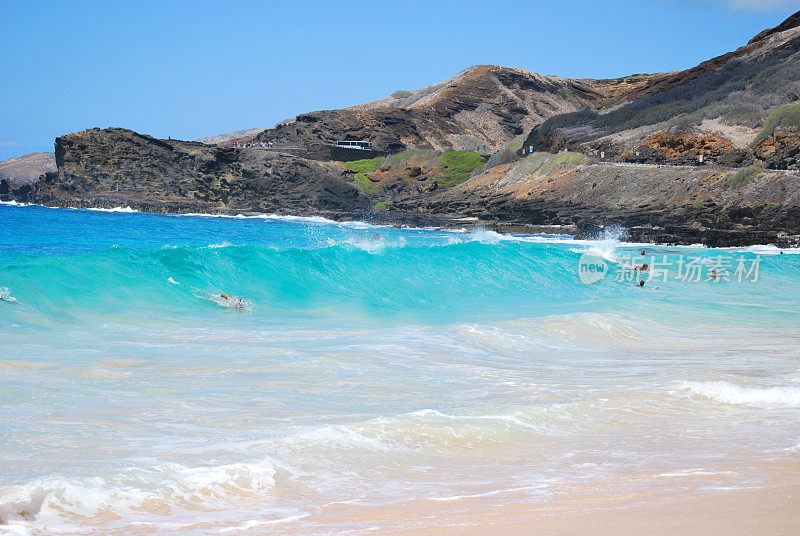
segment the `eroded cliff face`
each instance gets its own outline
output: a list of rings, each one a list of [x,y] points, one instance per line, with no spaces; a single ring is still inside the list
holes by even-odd
[[[792,147],[800,143],[800,112],[786,108],[800,103],[800,11],[777,27],[763,32],[739,49],[707,61],[691,69],[654,77],[627,93],[623,104],[609,107],[615,101],[606,99],[596,110],[585,110],[555,116],[534,127],[523,144],[528,151],[571,149],[593,156],[604,153],[607,159],[632,162],[654,162],[664,159],[676,164],[688,163],[703,154],[705,162],[714,162],[724,165],[745,165],[759,161],[767,167],[777,169],[799,169]],[[768,138],[774,138],[761,148],[754,147]],[[776,113],[780,124],[776,131]],[[682,145],[689,150],[679,150]]]
[[[421,204],[428,211],[472,218],[508,229],[539,224],[573,226],[578,230],[610,225],[619,225],[629,229],[633,239],[656,242],[695,243],[724,246],[785,242],[783,235],[800,235],[800,175],[752,167],[739,169],[713,167],[686,167],[660,168],[622,167],[599,163],[559,164],[557,155],[545,155],[538,163],[524,160],[491,169],[454,188],[437,193],[422,201],[412,201],[410,205]],[[411,208],[400,202],[398,208]]]
[[[800,174],[787,172],[800,169],[800,13],[737,50],[681,72],[631,76],[612,80],[566,79],[495,66],[476,66],[443,82],[346,109],[311,113],[259,133],[247,141],[289,142],[276,151],[158,139],[121,129],[89,130],[56,139],[57,172],[27,187],[0,181],[0,198],[63,206],[127,206],[157,212],[276,213],[426,225],[462,225],[468,223],[498,229],[535,231],[537,226],[560,226],[573,233],[612,223],[630,227],[633,238],[666,242],[736,245],[786,242],[785,235],[800,234]],[[321,143],[341,139],[369,139],[379,151],[411,145],[416,150],[384,158],[381,152],[344,151]],[[616,165],[665,162],[677,167],[649,168]],[[376,158],[358,163],[333,162],[368,156]],[[475,151],[441,152],[462,146]]]
[[[56,145],[58,170],[34,185],[15,190],[0,185],[0,196],[53,206],[102,207],[128,206],[149,212],[262,213],[321,215],[334,219],[363,219],[388,223],[455,226],[474,225],[502,230],[537,231],[542,226],[562,226],[566,232],[582,234],[598,226],[616,224],[631,228],[631,238],[664,242],[738,245],[781,242],[783,234],[800,234],[800,175],[752,166],[740,169],[719,167],[628,168],[595,162],[578,153],[536,153],[525,158],[516,156],[506,163],[500,157],[487,160],[476,153],[421,150],[369,161],[370,165],[312,161],[292,155],[254,149],[233,149],[173,140],[160,140],[121,129],[94,129],[58,138]],[[694,147],[703,140],[685,140],[679,148]]]
[[[262,132],[255,139],[262,141],[307,143],[343,139],[369,139],[377,149],[398,149],[409,145],[415,148],[445,150],[464,147],[485,152],[493,152],[549,117],[589,108],[596,108],[605,103],[623,102],[627,95],[656,80],[660,80],[665,75],[639,75],[611,80],[571,79],[541,75],[520,69],[486,65],[472,67],[445,81],[422,89],[398,92],[390,97],[340,110],[321,111],[300,115],[293,121]]]
[[[311,161],[293,156],[261,151],[214,147],[195,142],[157,139],[122,129],[92,129],[57,138],[55,150],[58,172],[49,174],[26,194],[23,201],[59,206],[88,207],[129,206],[153,212],[220,212],[225,213],[248,212],[345,215],[361,213],[369,204],[356,188],[342,180],[342,164]]]

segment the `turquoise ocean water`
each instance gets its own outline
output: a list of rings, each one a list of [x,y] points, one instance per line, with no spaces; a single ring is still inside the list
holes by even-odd
[[[626,494],[645,489],[677,494],[688,491],[682,476],[693,475],[697,490],[765,485],[764,463],[800,457],[800,256],[770,247],[715,250],[625,243],[619,231],[584,242],[549,236],[502,236],[489,231],[459,232],[394,228],[305,218],[178,216],[5,205],[0,205],[0,495],[0,534],[215,534],[264,528],[265,533],[360,534],[374,525],[352,516],[331,517],[332,504],[351,509],[398,506],[413,501],[458,501],[464,497],[485,497],[485,501],[545,501],[579,485],[612,485]],[[580,281],[577,268],[584,253],[605,264],[606,278],[588,286]],[[627,266],[628,260],[658,268],[643,276]],[[232,307],[220,294],[241,297],[244,309]],[[642,289],[633,286],[640,278],[650,278]],[[707,277],[715,267],[722,278]]]

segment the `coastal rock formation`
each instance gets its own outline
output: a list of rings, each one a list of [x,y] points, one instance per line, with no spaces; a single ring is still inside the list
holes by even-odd
[[[751,149],[761,139],[770,137],[777,126],[787,126],[796,136],[800,115],[796,109],[800,94],[800,14],[795,14],[777,27],[763,32],[739,49],[703,63],[694,68],[649,80],[639,88],[625,95],[629,102],[609,108],[588,109],[552,117],[533,128],[523,145],[534,151],[569,149],[596,155],[605,152],[607,158],[632,162],[641,161],[653,162],[674,156],[672,163],[686,163],[707,149],[698,145],[694,151],[678,151],[671,156],[669,147],[676,148],[674,142],[700,137],[713,142],[704,155],[705,161],[728,164],[760,158]],[[785,136],[779,144],[787,145]]]
[[[638,145],[621,153],[622,161],[638,163],[667,162],[676,165],[693,165],[699,163],[702,155],[705,161],[715,161],[732,150],[733,146],[731,141],[715,133],[702,133],[694,134],[690,133],[672,134],[668,132],[664,132],[652,136],[644,140]]]
[[[398,91],[390,97],[340,110],[314,112],[298,116],[295,120],[261,132],[255,140],[278,142],[334,142],[339,139],[370,139],[376,149],[401,149],[408,145],[415,148],[443,150],[465,148],[485,152],[494,152],[545,119],[556,115],[623,101],[634,91],[667,75],[640,75],[610,80],[573,79],[541,75],[520,69],[489,65],[481,65],[469,68],[449,79],[425,88],[411,91]]]
[[[566,79],[495,66],[475,66],[442,83],[341,110],[313,112],[262,131],[247,131],[246,140],[221,137],[218,145],[153,138],[122,129],[92,129],[56,139],[56,172],[29,186],[0,182],[0,198],[62,206],[126,206],[154,212],[281,213],[420,225],[478,225],[502,230],[571,232],[586,236],[602,226],[619,225],[629,228],[632,238],[665,242],[737,245],[786,242],[800,230],[800,167],[800,15],[795,15],[779,26],[764,32],[739,49],[685,71],[602,80]],[[339,139],[368,139],[377,151],[335,148],[330,142]],[[410,145],[415,150],[386,153]]]
[[[79,207],[104,206],[129,206],[153,212],[279,212],[299,215],[357,213],[368,207],[368,202],[357,189],[341,179],[343,168],[341,164],[319,162],[271,152],[214,147],[197,142],[157,139],[127,130],[114,128],[110,129],[91,129],[57,138],[55,152],[58,171],[47,175],[19,200],[50,205]]]
[[[423,201],[426,210],[466,218],[472,218],[508,229],[534,224],[569,225],[585,232],[598,226],[618,225],[629,229],[632,238],[639,240],[678,243],[704,243],[710,245],[745,245],[755,243],[780,243],[782,234],[800,235],[800,175],[752,167],[740,169],[709,167],[626,167],[597,163],[570,164],[565,155],[533,155],[540,157],[538,162],[531,158],[488,171],[460,185]],[[398,208],[412,208],[399,202]]]

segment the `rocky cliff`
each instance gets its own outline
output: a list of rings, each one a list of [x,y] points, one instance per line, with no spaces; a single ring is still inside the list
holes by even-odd
[[[58,172],[49,174],[23,194],[18,195],[18,200],[56,206],[93,207],[131,206],[151,212],[213,212],[230,213],[245,212],[288,213],[301,215],[322,214],[338,217],[354,217],[369,207],[369,201],[353,186],[341,179],[343,164],[319,162],[271,152],[210,146],[201,143],[157,139],[127,130],[116,129],[92,129],[56,138],[55,153]]]
[[[674,73],[649,82],[626,96],[630,101],[607,109],[585,110],[551,117],[531,130],[524,143],[527,152],[568,148],[592,155],[604,155],[606,159],[631,162],[697,163],[702,153],[705,163],[715,162],[725,165],[748,165],[759,162],[771,169],[800,169],[798,129],[800,125],[800,14],[796,14],[775,28],[764,31],[737,50],[705,62],[694,68]]]
[[[63,206],[126,206],[157,212],[271,212],[415,224],[478,225],[505,230],[559,230],[586,235],[599,226],[617,224],[630,228],[632,238],[668,242],[738,245],[757,243],[788,243],[790,235],[800,235],[800,154],[800,15],[795,15],[779,26],[761,33],[740,49],[685,71],[602,80],[565,79],[494,66],[473,67],[444,82],[342,110],[314,112],[248,136],[248,143],[215,145],[153,138],[122,129],[88,130],[56,139],[57,170],[35,184],[22,187],[4,180],[0,185],[0,198]],[[340,139],[369,139],[380,151],[411,145],[415,150],[385,156],[382,152],[339,151],[324,142]],[[275,142],[275,150],[265,150],[260,142]]]
[[[696,167],[632,167],[586,161],[584,156],[571,153],[559,155],[536,153],[529,158],[489,170],[460,185],[423,200],[396,204],[401,209],[422,204],[428,212],[471,218],[505,229],[524,228],[532,224],[567,225],[584,234],[597,226],[619,225],[628,229],[632,239],[665,243],[701,243],[727,246],[760,243],[788,243],[785,235],[800,235],[800,174],[750,168],[735,169],[712,166]]]
[[[472,67],[445,81],[422,89],[397,92],[390,97],[340,110],[314,112],[298,116],[295,120],[261,132],[255,139],[280,143],[334,141],[341,139],[370,139],[377,149],[399,149],[408,145],[415,148],[444,150],[464,148],[493,153],[547,118],[560,114],[599,107],[609,103],[623,102],[629,94],[661,79],[666,75],[640,75],[610,80],[571,79],[541,75],[520,69],[488,65]]]

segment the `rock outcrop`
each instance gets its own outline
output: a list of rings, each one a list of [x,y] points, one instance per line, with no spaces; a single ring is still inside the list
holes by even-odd
[[[800,130],[800,15],[794,15],[780,26],[760,34],[744,47],[685,71],[602,80],[566,79],[495,66],[473,67],[444,82],[346,109],[308,113],[257,133],[247,132],[247,143],[213,145],[153,138],[122,129],[92,129],[56,139],[56,172],[29,186],[0,181],[0,198],[62,206],[127,206],[157,212],[277,213],[424,225],[477,225],[504,230],[548,230],[587,234],[599,226],[621,225],[630,229],[631,238],[664,242],[734,245],[787,242],[787,236],[800,234]],[[369,139],[377,151],[339,150],[329,144],[338,139]],[[408,146],[416,150],[386,156],[386,150]],[[264,142],[274,142],[274,150],[263,150]]]
[[[56,138],[55,152],[58,172],[48,174],[19,200],[56,206],[91,207],[129,206],[152,212],[212,212],[231,213],[244,212],[289,213],[301,215],[322,214],[334,217],[352,217],[363,212],[370,204],[356,188],[342,180],[343,165],[335,163],[324,163],[271,152],[210,146],[197,142],[157,139],[127,130],[115,129],[92,129]]]
[[[619,225],[629,229],[632,239],[672,243],[698,243],[727,246],[782,242],[782,235],[800,235],[800,175],[757,168],[736,169],[713,167],[624,167],[599,163],[558,166],[556,155],[545,155],[540,164],[525,160],[488,171],[460,185],[426,199],[396,204],[400,209],[423,205],[426,211],[458,217],[475,218],[486,225],[509,229],[539,224],[566,225],[585,230],[600,226]]]
[[[444,150],[464,148],[485,152],[494,152],[545,119],[556,115],[600,106],[604,103],[623,102],[628,94],[667,75],[640,75],[610,80],[573,79],[541,75],[520,69],[488,65],[473,66],[445,81],[422,89],[397,92],[390,97],[340,110],[311,112],[262,132],[255,138],[259,141],[285,142],[330,142],[342,139],[370,139],[377,150],[400,149],[408,145],[415,148]]]
[[[800,12],[777,27],[763,32],[739,49],[703,63],[694,68],[669,74],[649,81],[625,96],[628,102],[606,109],[586,110],[555,116],[532,129],[523,146],[537,151],[567,148],[597,155],[602,151],[613,160],[636,161],[631,155],[648,153],[647,162],[655,162],[664,157],[664,144],[659,143],[669,137],[675,140],[690,137],[721,140],[704,155],[705,161],[726,164],[758,159],[751,144],[768,125],[770,116],[788,104],[800,102]],[[682,153],[673,163],[687,163]],[[722,139],[728,139],[729,148],[721,148]]]

